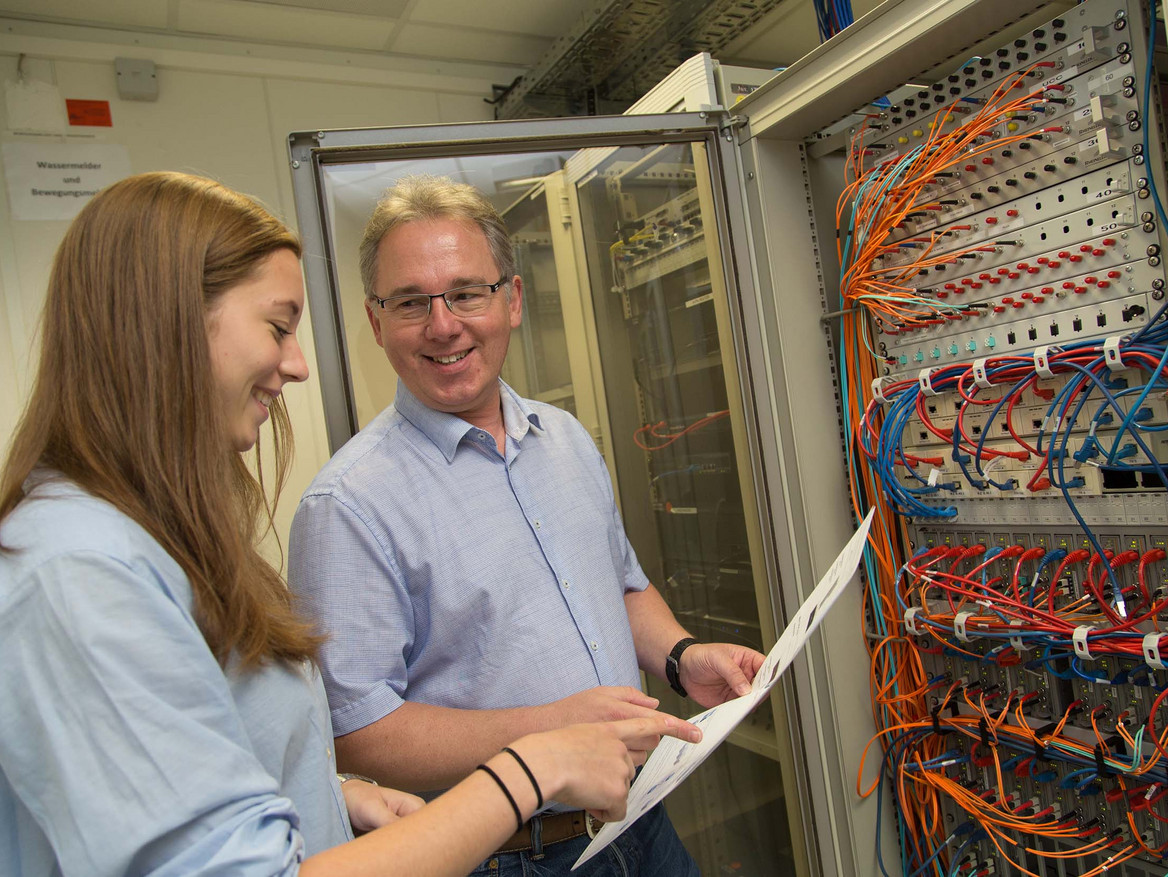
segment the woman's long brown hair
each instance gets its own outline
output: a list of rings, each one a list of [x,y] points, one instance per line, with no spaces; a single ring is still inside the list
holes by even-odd
[[[58,473],[119,509],[149,532],[186,572],[193,591],[195,616],[208,645],[222,664],[235,657],[247,668],[273,658],[294,660],[313,656],[320,640],[294,609],[283,579],[255,550],[263,511],[272,524],[263,486],[231,446],[216,406],[206,327],[206,315],[220,294],[252,276],[266,258],[282,248],[301,255],[297,237],[256,202],[210,180],[174,173],[146,173],[117,182],[91,200],[68,229],[54,260],[43,319],[40,361],[34,388],[13,440],[0,482],[0,522],[25,498],[23,484],[34,469]],[[292,452],[288,414],[280,398],[270,408],[275,441],[276,493],[283,484]]]

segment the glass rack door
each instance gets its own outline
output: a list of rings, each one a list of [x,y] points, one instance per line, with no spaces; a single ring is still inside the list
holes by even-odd
[[[727,291],[716,230],[718,222],[703,143],[621,146],[599,159],[587,153],[567,164],[576,186],[610,431],[609,443],[625,525],[642,566],[684,626],[701,640],[734,642],[764,651],[774,640],[769,588],[761,558],[762,539],[753,492]],[[693,777],[666,801],[670,814],[705,875],[797,874],[781,772],[789,754],[776,729],[776,701],[764,703]],[[681,702],[665,684],[650,678],[648,690],[674,712],[689,715],[694,704]]]

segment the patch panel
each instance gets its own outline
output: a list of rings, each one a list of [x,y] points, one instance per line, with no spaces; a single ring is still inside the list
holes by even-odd
[[[1103,248],[1093,244],[1116,239],[1106,237],[1071,250],[1057,250],[997,269],[987,264],[984,270],[955,279],[932,289],[937,302],[932,311],[898,325],[877,325],[880,348],[890,375],[925,364],[927,356],[913,356],[920,348],[942,347],[933,360],[942,361],[944,349],[956,343],[956,349],[948,349],[949,361],[995,354],[1003,349],[1025,350],[1054,339],[1066,340],[1106,336],[1116,331],[1130,332],[1143,326],[1164,300],[1164,277],[1158,263],[1159,245],[1153,245],[1157,259],[1092,265],[1093,254]],[[1067,272],[1063,260],[1075,268]],[[1029,323],[1035,324],[1032,338]]]
[[[1047,269],[1054,277],[1061,268],[1073,273],[1076,266],[1098,260],[1101,267],[1110,267],[1109,261],[1131,261],[1160,255],[1154,224],[1149,232],[1141,233],[1145,220],[1132,195],[1124,194],[1097,204],[1090,204],[1072,212],[1031,224],[1023,224],[1028,216],[1021,209],[1013,210],[1014,215],[987,213],[979,216],[981,223],[970,223],[971,236],[959,241],[960,246],[949,248],[935,245],[927,249],[931,264],[913,273],[909,279],[911,287],[933,292],[952,277],[959,281],[969,276],[974,280],[978,272],[1008,266],[1026,258],[1038,273]],[[894,258],[885,265],[876,265],[882,272],[891,274],[895,268],[914,266],[908,257]],[[978,231],[992,225],[992,235]],[[1035,202],[1040,209],[1043,203],[1036,197]],[[1060,257],[1059,251],[1065,249],[1067,254]],[[1090,250],[1078,249],[1089,244]],[[919,261],[919,252],[913,249]]]
[[[664,204],[639,216],[624,221],[619,229],[620,241],[614,244],[612,252],[614,262],[619,266],[627,267],[641,266],[683,246],[691,250],[691,245],[702,237],[702,222],[696,189],[689,189]]]
[[[1102,334],[1131,332],[1147,324],[1149,314],[1153,313],[1153,303],[1145,293],[1120,299],[1112,299],[1069,309],[1058,307],[1056,302],[1044,309],[1045,300],[1030,301],[1027,309],[1036,315],[1008,321],[996,321],[991,329],[975,330],[971,327],[959,333],[924,333],[914,346],[899,344],[888,346],[888,374],[895,375],[929,366],[962,362],[978,356],[999,356],[1032,351],[1041,344],[1063,344],[1073,341],[1097,338]],[[982,321],[970,319],[979,326]]]
[[[1046,89],[1064,84],[1115,58],[1122,64],[1132,64],[1132,33],[1126,26],[1127,10],[1121,7],[1109,11],[1104,4],[1092,4],[1090,9],[1074,17],[1080,19],[1072,24],[1081,33],[1091,32],[1090,46],[1083,44],[1083,51],[1077,51],[1078,41],[1071,42],[1069,30],[1053,30],[1043,27],[1018,40],[1024,45],[1002,48],[1008,55],[992,58],[982,57],[949,75],[946,79],[901,100],[900,104],[884,112],[873,136],[905,147],[909,141],[897,143],[900,136],[910,137],[919,124],[916,119],[933,120],[937,112],[963,102],[984,100],[1003,79],[1020,71],[1030,71],[1029,87]],[[1089,84],[1097,88],[1113,88],[1115,78],[1098,76]],[[1123,17],[1109,17],[1108,12],[1123,13]],[[1056,34],[1062,34],[1063,40],[1054,39]],[[959,125],[960,118],[948,122]],[[1067,26],[1068,18],[1060,19]]]
[[[1045,186],[1037,193],[1019,193],[1009,201],[1009,212],[995,210],[1007,199],[1001,199],[998,204],[963,201],[959,198],[938,198],[938,202],[952,201],[957,203],[941,205],[940,216],[945,223],[919,224],[906,219],[904,234],[890,236],[890,240],[901,244],[901,251],[892,253],[879,260],[880,264],[890,267],[911,264],[920,245],[911,245],[916,236],[943,226],[947,232],[932,242],[931,254],[945,255],[999,239],[1007,232],[1023,227],[1037,220],[1055,217],[1132,192],[1132,176],[1126,166],[1101,170],[1066,182]],[[1009,263],[1011,248],[1039,246],[1046,242],[1036,237],[1034,245],[1025,240],[1011,245],[996,245],[1005,256],[1003,263]],[[953,225],[959,219],[962,225]]]
[[[1028,148],[1011,145],[954,165],[954,170],[946,172],[951,179],[924,187],[923,192],[937,198],[936,206],[923,208],[906,217],[892,240],[930,231],[946,223],[961,219],[979,210],[1013,202],[1020,196],[1043,192],[1053,185],[1065,185],[1069,190],[1085,173],[1106,174],[1108,169],[1099,165],[1114,165],[1118,160],[1140,153],[1140,135],[1124,128],[1104,135],[1099,130],[1075,138],[1064,136],[1049,140],[1022,141]],[[1088,187],[1093,191],[1110,188],[1105,185]],[[1126,171],[1120,171],[1116,176],[1126,176]]]

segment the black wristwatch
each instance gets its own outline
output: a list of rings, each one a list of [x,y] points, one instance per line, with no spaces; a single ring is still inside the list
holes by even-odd
[[[677,642],[667,657],[665,664],[666,677],[672,689],[682,697],[688,697],[687,693],[680,680],[680,660],[683,653],[689,646],[697,644],[698,640],[691,637],[686,637]]]

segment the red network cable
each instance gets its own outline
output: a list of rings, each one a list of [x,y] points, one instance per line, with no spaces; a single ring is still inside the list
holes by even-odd
[[[708,415],[676,432],[665,432],[666,422],[662,420],[655,424],[647,424],[634,432],[633,438],[638,447],[644,450],[652,452],[666,448],[684,436],[729,415],[729,408]],[[658,440],[658,444],[648,445],[642,438],[646,435]]]

